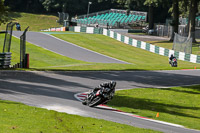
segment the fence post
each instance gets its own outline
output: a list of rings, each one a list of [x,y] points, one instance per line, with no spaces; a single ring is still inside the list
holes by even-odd
[[[26,32],[27,32],[29,27],[28,26],[20,37],[20,68],[26,68],[26,54],[25,56],[26,52]]]

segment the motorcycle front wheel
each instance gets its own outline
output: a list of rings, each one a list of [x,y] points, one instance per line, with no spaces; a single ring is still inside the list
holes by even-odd
[[[98,105],[102,103],[102,98],[98,96],[96,97],[90,102],[88,104],[89,107],[93,107]]]

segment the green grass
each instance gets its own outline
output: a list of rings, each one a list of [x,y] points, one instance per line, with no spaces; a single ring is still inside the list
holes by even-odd
[[[53,27],[61,27],[63,26],[59,24],[55,21],[59,19],[58,18],[57,16],[50,15],[38,14],[24,13],[18,12],[14,12],[9,14],[10,20],[11,21],[15,22],[19,22],[21,26],[21,30],[25,30],[24,29],[29,26],[29,30],[34,31],[40,31],[42,29],[47,29]],[[6,29],[6,25],[1,25],[0,28],[0,30],[4,30]],[[14,29],[15,31],[15,26]]]
[[[128,34],[137,35],[148,35],[145,33],[140,32],[138,33],[130,33]]]
[[[27,53],[31,54],[30,55],[30,67],[32,68],[36,68],[41,69],[39,68],[50,69],[54,69],[60,66],[66,66],[83,65],[90,64],[86,62],[73,59],[57,54],[42,48],[29,43],[27,43]],[[20,50],[20,42],[18,38],[12,37],[12,42],[11,46],[12,58],[11,62],[12,64],[13,65],[20,62],[20,56],[19,58]],[[3,35],[0,35],[0,50],[2,53],[3,45]]]
[[[56,34],[55,36],[68,41],[74,43],[78,45],[98,52],[130,63],[131,64],[112,64],[94,63],[81,61],[62,56],[37,46],[27,43],[27,51],[30,55],[30,68],[33,70],[168,70],[185,69],[189,68],[193,69],[195,66],[200,69],[200,64],[195,64],[187,62],[182,61],[178,61],[179,68],[173,68],[169,66],[168,61],[168,57],[161,56],[157,54],[151,53],[147,51],[127,45],[110,38],[102,35],[86,34],[80,33],[82,34],[71,34],[73,32],[64,32],[65,34]],[[12,54],[12,65],[18,63],[19,63],[19,39],[13,37],[12,40],[11,50]],[[4,34],[0,34],[0,51],[2,51],[3,47]],[[67,35],[66,33],[71,33]]]
[[[149,52],[123,43],[102,35],[92,34],[59,34],[55,35],[54,36],[69,42],[71,42],[80,46],[112,57],[115,58],[131,63],[132,64],[126,65],[120,65],[114,66],[113,65],[114,69],[129,70],[160,70],[177,69],[194,68],[195,66],[199,69],[200,65],[183,61],[178,61],[179,68],[173,68],[169,66],[168,61],[168,57],[160,56],[160,55]]]
[[[172,49],[173,45],[173,42],[167,41],[147,41],[148,43],[162,47],[169,49]],[[200,44],[198,43],[193,43],[192,46],[192,54],[200,55]]]
[[[74,43],[78,45],[95,51],[130,63],[131,64],[109,64],[97,63],[85,62],[76,60],[56,54],[47,50],[31,44],[27,42],[27,51],[30,55],[30,65],[31,69],[36,70],[171,70],[193,68],[195,67],[200,68],[200,64],[196,64],[182,61],[178,61],[178,68],[172,68],[168,63],[168,57],[161,56],[157,54],[151,53],[147,51],[127,45],[123,43],[102,35],[89,34],[85,34],[56,34],[55,36],[67,41]],[[12,64],[15,64],[19,62],[19,40],[13,37],[12,40],[11,50],[12,54]],[[3,40],[4,36],[2,33],[0,36],[0,52],[3,48]],[[63,33],[68,33],[67,31]]]
[[[111,100],[108,104],[113,107],[119,109],[123,111],[128,112],[142,116],[158,120],[174,123],[182,125],[189,128],[196,129],[200,129],[200,85],[196,85],[198,86],[179,87],[167,88],[142,88],[138,89],[126,90],[117,91],[112,101]],[[159,117],[155,118],[157,113],[159,113]]]
[[[96,132],[102,133],[102,132],[106,133],[127,132],[125,133],[131,132],[146,133],[146,132],[150,133],[158,132],[156,131],[138,128],[130,126],[102,120],[91,118],[83,117],[75,115],[70,115],[65,113],[61,113],[53,111],[49,111],[45,109],[38,108],[29,106],[19,103],[1,100],[0,101],[0,120],[1,118],[0,124],[0,128],[2,133],[27,133],[25,132],[32,133],[82,133],[80,132],[91,133],[89,132],[98,133]]]

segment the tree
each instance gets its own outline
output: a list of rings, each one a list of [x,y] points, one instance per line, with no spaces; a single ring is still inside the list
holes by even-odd
[[[8,7],[12,10],[10,11],[24,12],[39,13],[45,12],[44,8],[40,1],[42,0],[33,0],[35,1],[31,0],[6,0],[5,3],[6,6],[10,6]]]
[[[195,35],[195,24],[196,14],[198,11],[198,4],[200,0],[190,0],[190,2],[189,7],[190,5],[189,10],[189,18],[188,27],[189,29],[188,38],[192,38],[192,42],[196,42]]]
[[[172,6],[173,8],[173,19],[171,24],[173,28],[172,33],[170,40],[171,41],[175,40],[174,39],[174,35],[176,35],[173,33],[178,33],[179,18],[179,0],[173,0]]]
[[[85,14],[87,13],[87,9],[88,1],[78,0],[55,0],[57,1],[53,0],[41,0],[42,4],[46,10],[46,11],[55,13],[56,12],[64,12],[69,13],[69,15],[70,17],[75,16],[75,15],[80,13]]]
[[[3,22],[4,23],[8,21],[8,7],[4,6],[4,0],[0,0],[0,26]]]
[[[145,6],[146,4],[149,8],[148,13],[149,29],[153,29],[154,27],[154,16],[153,11],[154,13],[154,7],[157,7],[157,0],[146,0],[144,4]]]
[[[149,7],[148,12],[149,29],[153,29],[154,28],[155,16],[156,15],[157,15],[161,18],[163,19],[160,14],[163,14],[161,13],[162,11],[157,12],[153,11],[156,9],[154,8],[162,7],[162,9],[168,8],[168,6],[171,0],[145,0],[144,5],[148,6]]]

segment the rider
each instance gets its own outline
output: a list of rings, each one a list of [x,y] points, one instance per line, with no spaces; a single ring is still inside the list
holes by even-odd
[[[102,89],[104,93],[105,92],[108,92],[113,89],[115,89],[116,83],[115,81],[111,81],[109,82],[105,82],[101,84],[97,87],[94,87],[96,88],[92,91],[93,92],[89,94],[93,94],[89,96],[92,96],[89,98],[91,98],[95,95],[97,91]]]
[[[173,54],[171,54],[171,56],[169,58],[169,64],[171,64],[172,60],[177,57],[173,56]]]
[[[107,92],[111,90],[115,89],[116,83],[115,81],[111,81],[109,82],[105,82],[101,84],[97,87],[95,87],[95,88],[90,94],[88,98],[89,99],[93,98],[98,90],[104,89],[102,90],[105,92]],[[87,103],[86,99],[81,103],[85,105],[87,104]],[[109,98],[112,99],[113,95]],[[106,104],[106,103],[107,102],[103,103]]]
[[[105,82],[101,84],[97,87],[94,87],[96,88],[92,91],[95,92],[101,89],[105,89],[104,90],[105,91],[107,90],[105,90],[106,88],[113,89],[114,89],[116,85],[116,82],[115,81],[111,81],[109,82]]]
[[[21,31],[21,27],[19,23],[17,21],[16,26],[17,31]]]

